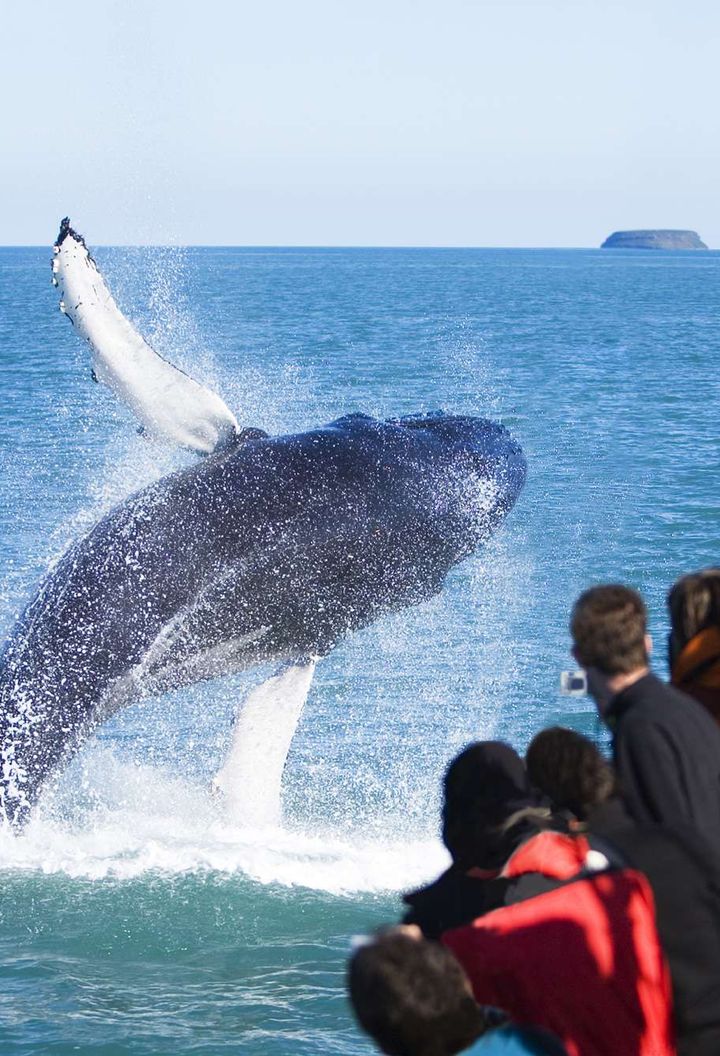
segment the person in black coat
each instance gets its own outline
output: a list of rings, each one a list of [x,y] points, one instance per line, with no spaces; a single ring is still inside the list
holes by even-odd
[[[407,908],[402,923],[418,925],[427,939],[438,939],[444,931],[463,924],[503,904],[508,894],[508,882],[497,878],[509,857],[523,842],[547,828],[565,828],[530,787],[522,759],[510,745],[495,740],[472,743],[452,761],[443,780],[442,839],[452,857],[452,865],[433,883],[403,896]]]
[[[631,816],[638,822],[693,826],[715,846],[720,847],[720,728],[696,701],[656,678],[648,668],[651,643],[647,634],[645,605],[636,591],[621,585],[595,586],[581,595],[574,607],[571,620],[574,656],[587,672],[589,693],[594,697],[599,713],[613,734],[613,757],[622,797]]]
[[[570,812],[578,820],[577,831],[585,831],[593,847],[606,855],[613,866],[634,868],[646,874],[655,899],[657,929],[671,973],[679,1056],[716,1056],[720,1051],[720,854],[690,825],[678,827],[635,823],[615,794],[615,774],[591,741],[570,730],[554,727],[538,734],[529,747],[526,758],[529,780],[550,799],[555,810]]]

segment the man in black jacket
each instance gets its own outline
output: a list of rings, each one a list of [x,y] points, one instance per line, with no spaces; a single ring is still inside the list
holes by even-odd
[[[573,609],[570,627],[574,645],[573,654],[587,672],[589,691],[594,698],[600,715],[613,733],[613,756],[623,798],[632,817],[638,822],[694,826],[715,846],[720,848],[720,728],[696,701],[656,678],[649,670],[650,639],[647,634],[645,605],[637,592],[620,584],[593,587],[579,597]]]

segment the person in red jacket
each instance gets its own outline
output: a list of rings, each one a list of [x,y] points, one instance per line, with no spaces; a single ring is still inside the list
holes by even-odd
[[[545,831],[522,844],[505,865],[502,877],[520,882],[525,879],[544,882],[545,892],[485,914],[468,924],[442,933],[441,940],[460,962],[469,977],[477,1003],[502,1008],[514,1023],[541,1026],[559,1037],[571,1056],[676,1056],[669,975],[656,930],[653,898],[647,879],[635,870],[612,868],[600,852],[592,850],[586,838]]]
[[[679,1056],[717,1056],[720,1052],[720,853],[691,828],[638,824],[629,817],[616,793],[615,776],[610,765],[591,741],[573,730],[556,727],[543,730],[532,740],[526,754],[527,770],[532,783],[547,796],[555,808],[574,815],[570,823],[574,830],[586,832],[594,848],[607,851],[613,859],[642,872],[650,882],[655,902],[657,927],[672,979],[675,1028]]]

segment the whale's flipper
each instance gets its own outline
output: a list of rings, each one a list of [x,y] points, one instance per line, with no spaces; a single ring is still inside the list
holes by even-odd
[[[228,756],[213,780],[213,788],[222,794],[228,811],[236,822],[251,826],[263,826],[280,823],[280,801],[282,774],[292,739],[308,694],[316,664],[314,657],[304,663],[290,666],[251,691],[239,711]]]
[[[230,441],[238,433],[238,423],[221,398],[164,359],[152,349],[119,310],[83,240],[70,226],[69,219],[64,218],[54,249],[53,280],[61,290],[61,308],[93,350],[93,378],[109,386],[134,413],[149,434],[168,438],[185,447],[201,453],[211,453]]]

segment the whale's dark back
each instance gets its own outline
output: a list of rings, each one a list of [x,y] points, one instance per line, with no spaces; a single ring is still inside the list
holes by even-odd
[[[251,440],[153,484],[112,511],[51,571],[16,627],[0,658],[0,791],[7,815],[17,818],[28,808],[46,776],[95,724],[126,702],[175,686],[237,670],[260,660],[324,654],[344,635],[385,613],[423,600],[440,590],[450,568],[477,548],[511,508],[525,480],[525,461],[519,446],[502,426],[488,420],[434,415],[380,422],[363,415],[349,416],[323,428],[292,436]]]

